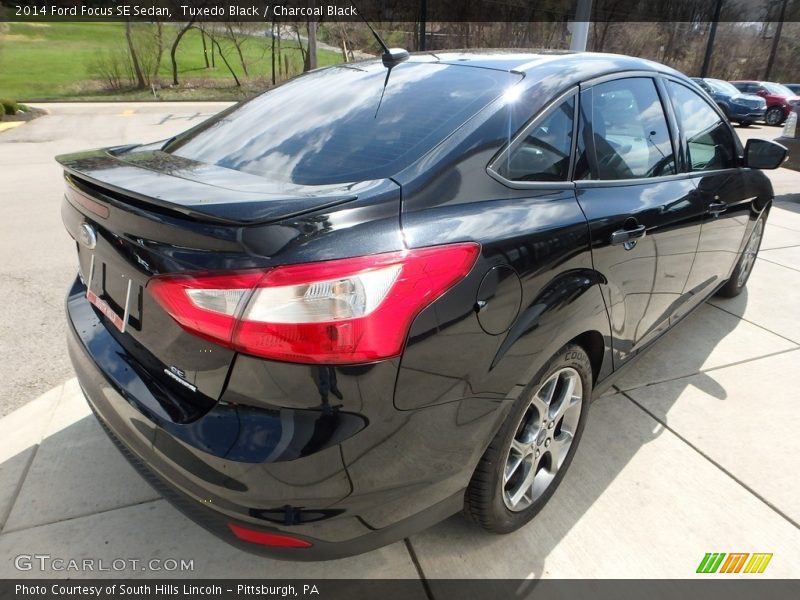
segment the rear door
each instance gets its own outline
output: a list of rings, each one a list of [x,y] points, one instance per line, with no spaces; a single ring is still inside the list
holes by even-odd
[[[702,212],[702,227],[696,257],[684,290],[686,301],[674,318],[679,318],[704,299],[727,279],[736,262],[750,216],[750,207],[754,197],[739,165],[740,148],[731,126],[718,110],[697,93],[678,81],[666,80],[665,84],[672,102],[680,128],[680,143],[685,152],[687,168],[698,191],[697,201]]]
[[[604,292],[612,328],[615,368],[621,365],[668,327],[670,317],[679,305],[695,254],[700,227],[696,209],[696,189],[688,175],[681,174],[668,115],[670,110],[653,77],[647,75],[599,79],[582,87],[580,102],[580,127],[574,176],[578,200],[589,222],[594,267],[608,280]]]

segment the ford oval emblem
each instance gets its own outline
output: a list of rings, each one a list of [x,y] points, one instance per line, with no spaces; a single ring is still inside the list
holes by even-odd
[[[90,250],[95,248],[97,240],[95,230],[92,226],[87,223],[83,223],[79,231],[78,236],[79,241]]]

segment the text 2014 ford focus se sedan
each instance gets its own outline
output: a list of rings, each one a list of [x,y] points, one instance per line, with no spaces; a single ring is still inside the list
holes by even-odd
[[[739,294],[753,267],[774,191],[760,168],[776,168],[786,156],[782,145],[752,139],[744,149],[716,104],[687,77],[653,62],[602,54],[436,54],[394,61],[366,61],[314,71],[229,110],[166,142],[104,149],[59,157],[67,182],[62,218],[77,247],[80,268],[67,299],[70,354],[87,399],[111,438],[148,479],[194,521],[241,548],[289,559],[322,559],[357,553],[400,539],[462,510],[489,531],[509,532],[527,523],[552,496],[576,452],[591,401],[630,362],[713,293]]]

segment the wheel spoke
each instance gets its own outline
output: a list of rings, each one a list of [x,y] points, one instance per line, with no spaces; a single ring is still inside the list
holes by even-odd
[[[531,404],[535,409],[538,414],[538,421],[534,424],[537,430],[542,420],[542,419],[546,419],[549,410],[548,401],[542,397],[542,389],[539,393],[535,394],[531,400]]]
[[[515,452],[521,456],[524,456],[529,450],[529,446],[518,440],[512,438],[511,447]]]
[[[569,416],[574,412],[580,412],[581,402],[581,398],[576,396],[572,396],[565,404],[564,408],[561,412],[561,416],[565,417]]]
[[[572,443],[573,437],[572,433],[563,431],[560,435],[554,438],[551,443],[549,449],[551,456],[551,471],[555,472],[559,469]]]
[[[522,483],[509,498],[512,507],[516,507],[525,496],[529,495],[529,500],[533,499],[530,495],[532,491],[533,484],[536,473],[536,462],[534,462]]]
[[[549,406],[552,402],[555,391],[558,385],[559,375],[553,377],[547,382],[542,387],[538,395],[543,401],[545,405]]]
[[[503,479],[504,486],[511,478],[523,462],[525,456],[519,455],[520,456],[510,457],[508,461],[507,461]]]
[[[542,468],[536,473],[532,487],[532,495],[533,499],[537,498],[548,488],[555,476],[556,470],[555,468],[547,469]]]
[[[557,420],[573,405],[578,377],[571,374],[566,374],[561,377],[565,382],[560,393],[558,398],[554,400],[550,414],[551,419]]]

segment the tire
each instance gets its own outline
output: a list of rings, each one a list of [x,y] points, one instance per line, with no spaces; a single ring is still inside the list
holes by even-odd
[[[739,121],[738,123],[740,127],[745,128],[749,127],[752,123],[753,122],[747,121]]]
[[[590,360],[583,348],[575,344],[568,344],[552,357],[528,385],[514,404],[508,416],[490,444],[477,466],[465,495],[465,513],[475,522],[487,530],[497,533],[509,533],[526,524],[538,513],[555,491],[571,463],[584,429],[592,390],[592,372]]]
[[[737,296],[743,291],[752,272],[763,236],[766,214],[759,217],[754,226],[747,244],[740,257],[729,279],[717,292],[717,296],[731,298]]]
[[[783,110],[780,107],[774,106],[766,110],[765,116],[765,124],[772,126],[779,126],[784,122],[785,118]]]

